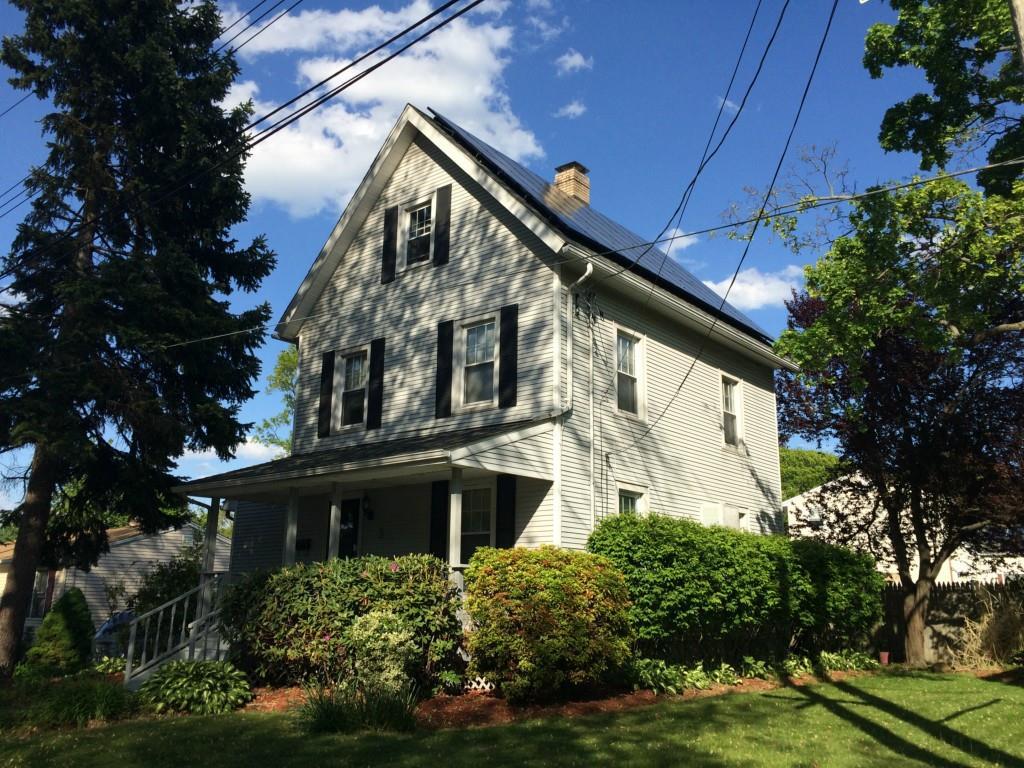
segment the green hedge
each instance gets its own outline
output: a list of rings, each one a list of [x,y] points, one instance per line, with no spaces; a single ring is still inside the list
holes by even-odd
[[[25,662],[28,666],[53,675],[63,675],[72,674],[86,668],[90,663],[93,637],[95,632],[87,602],[81,590],[77,588],[70,588],[56,601],[45,616],[25,657]]]
[[[257,678],[276,683],[297,683],[314,676],[334,680],[344,677],[349,667],[348,631],[356,618],[377,609],[394,613],[412,632],[417,647],[416,682],[427,689],[457,679],[455,670],[462,629],[456,613],[460,606],[459,595],[449,579],[448,565],[432,555],[409,555],[393,558],[372,556],[296,565],[276,571],[255,574],[228,589],[223,602],[222,627],[231,646],[235,662]]]
[[[815,655],[821,651],[857,647],[866,642],[881,616],[881,579],[870,558],[818,542],[796,541],[781,536],[765,536],[719,527],[706,527],[688,520],[659,516],[618,515],[604,520],[592,534],[588,546],[591,551],[607,556],[625,575],[632,601],[631,622],[645,655],[691,662],[741,662],[745,656],[780,659],[792,650]]]
[[[537,549],[478,549],[466,571],[466,607],[475,626],[468,637],[472,671],[497,684],[509,699],[522,701],[554,697],[569,687],[600,685],[616,675],[628,660],[631,644],[628,591],[622,575],[605,557],[547,546]]]

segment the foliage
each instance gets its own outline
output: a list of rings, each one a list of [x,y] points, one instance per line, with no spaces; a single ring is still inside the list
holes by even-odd
[[[81,590],[73,587],[65,592],[54,604],[44,618],[26,655],[26,664],[54,674],[65,675],[75,673],[87,666],[91,657],[93,636],[95,632],[87,603]]]
[[[899,15],[895,24],[877,23],[869,29],[865,43],[864,64],[873,78],[880,78],[887,69],[906,67],[923,75],[932,92],[919,92],[887,109],[878,135],[883,148],[892,151],[911,151],[921,156],[921,168],[945,167],[952,157],[986,149],[989,163],[1024,156],[1024,126],[1018,118],[1024,96],[1021,68],[1011,15],[1006,0],[957,0],[953,2],[925,2],[921,0],[888,0]],[[989,193],[1007,194],[1021,171],[1019,165],[981,171],[978,180]]]
[[[280,393],[283,403],[283,409],[278,413],[262,421],[256,428],[254,434],[255,439],[267,445],[278,447],[290,454],[292,442],[291,430],[295,407],[296,391],[298,376],[298,346],[289,345],[278,354],[274,369],[268,377],[267,394]]]
[[[680,680],[681,684],[684,688],[698,690],[705,690],[711,687],[712,681],[709,675],[702,665],[696,665],[691,667],[680,666]]]
[[[773,670],[767,661],[749,656],[744,656],[739,669],[739,675],[744,678],[757,679],[770,679],[773,675]]]
[[[1024,367],[1024,182],[1012,199],[985,196],[949,178],[922,187],[872,196],[856,203],[849,217],[850,229],[806,273],[806,290],[788,303],[789,322],[775,349],[800,365],[800,372],[778,377],[781,432],[816,440],[834,440],[850,475],[832,484],[816,503],[827,539],[867,549],[895,564],[907,597],[905,646],[908,660],[921,664],[929,587],[950,555],[961,546],[1003,552],[1020,547],[1020,498],[1024,491],[1024,390],[1019,386]],[[914,578],[915,564],[926,579]]]
[[[781,672],[786,676],[794,678],[803,677],[813,674],[815,670],[815,666],[812,660],[805,656],[795,654],[786,657],[780,666]]]
[[[691,661],[739,663],[745,655],[762,659],[784,657],[793,645],[812,651],[865,641],[881,616],[881,583],[870,560],[841,548],[703,525],[688,520],[656,515],[645,516],[619,515],[603,520],[587,543],[590,550],[608,556],[625,575],[632,603],[630,618],[642,650],[653,656]]]
[[[789,499],[822,485],[833,478],[839,463],[837,457],[831,454],[819,451],[780,447],[779,452],[783,499]]]
[[[624,577],[606,557],[548,546],[535,549],[478,549],[466,571],[466,607],[475,625],[467,640],[472,670],[498,685],[509,700],[518,701],[550,698],[570,687],[600,684],[619,671],[628,659],[631,637],[628,620],[629,600]]]
[[[282,683],[296,683],[316,674],[335,681],[344,677],[350,665],[349,631],[356,618],[377,609],[392,612],[411,632],[418,652],[412,673],[421,689],[430,690],[445,672],[455,672],[459,664],[457,653],[463,631],[457,613],[460,608],[459,594],[449,578],[447,564],[432,555],[408,555],[392,559],[372,556],[296,565],[273,572],[255,574],[228,588],[222,602],[222,627],[239,664],[259,678]]]
[[[252,698],[252,691],[248,680],[242,672],[227,661],[199,661],[177,660],[163,665],[145,681],[139,691],[142,701],[157,713],[176,712],[203,715],[227,713],[242,706]]]
[[[880,665],[876,659],[866,652],[853,650],[844,650],[835,653],[824,651],[820,654],[815,665],[817,669],[827,673],[837,671],[867,671],[879,669]]]
[[[412,630],[394,613],[384,610],[374,610],[355,619],[346,634],[346,642],[352,666],[351,673],[353,678],[366,689],[379,689],[405,693],[410,689],[411,678],[420,652],[414,641]]]
[[[1024,649],[1024,593],[1008,589],[997,592],[983,586],[979,588],[980,615],[976,618],[966,617],[958,646],[955,655],[955,664],[960,668],[973,669],[1010,664]]]
[[[48,728],[71,725],[82,727],[93,721],[112,721],[132,715],[138,707],[135,698],[119,681],[99,673],[87,671],[72,676],[58,679],[27,679],[16,677],[14,683],[7,690],[0,690],[0,727],[26,726]]]
[[[741,680],[735,668],[726,662],[722,662],[717,666],[707,671],[709,678],[714,684],[730,686],[738,685]]]
[[[415,727],[415,710],[417,701],[414,691],[408,686],[404,689],[384,687],[379,689],[361,689],[349,681],[330,685],[320,679],[305,685],[305,700],[299,712],[299,722],[308,733],[329,733],[346,732],[366,729],[374,731],[412,731]]]
[[[93,664],[92,669],[97,672],[103,674],[116,674],[124,672],[127,660],[123,657],[116,657],[104,656]]]
[[[27,497],[20,510],[22,541],[15,553],[9,610],[0,614],[0,669],[11,665],[31,587],[24,576],[35,572],[48,545],[72,545],[76,564],[91,565],[103,550],[105,538],[93,535],[99,515],[115,509],[153,532],[184,516],[185,501],[171,489],[180,483],[174,461],[187,450],[210,450],[227,459],[249,430],[239,417],[242,403],[252,397],[270,307],[247,300],[273,268],[276,259],[262,236],[240,244],[235,226],[245,221],[250,201],[243,184],[251,103],[225,107],[238,67],[231,49],[215,51],[222,28],[214,0],[181,4],[13,0],[25,27],[3,38],[0,56],[12,85],[41,99],[47,157],[32,169],[24,186],[30,206],[11,245],[0,257],[5,293],[15,300],[0,317],[5,382],[0,395],[0,452],[32,448]],[[53,495],[74,484],[66,514],[50,526]],[[206,337],[202,345],[178,343]]]
[[[630,661],[628,672],[635,690],[650,690],[656,694],[675,694],[679,692],[681,685],[681,670],[677,665],[673,665],[661,659],[656,659],[640,657]]]
[[[200,581],[203,551],[203,543],[199,541],[184,549],[169,562],[157,563],[143,575],[139,588],[128,600],[128,607],[138,615],[145,613],[197,586]]]

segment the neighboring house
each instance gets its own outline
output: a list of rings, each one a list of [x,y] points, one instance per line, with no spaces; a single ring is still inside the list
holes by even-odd
[[[549,544],[581,549],[599,519],[623,510],[651,511],[759,531],[783,530],[773,370],[792,365],[773,353],[767,333],[719,297],[673,259],[589,206],[589,171],[577,162],[562,165],[550,184],[445,118],[407,106],[277,325],[275,336],[298,346],[298,382],[291,457],[188,482],[177,489],[187,495],[226,499],[234,518],[232,570],[239,572],[337,556],[432,552],[461,568],[478,546],[532,546]],[[636,194],[645,193],[639,173]]]
[[[41,570],[37,573],[30,610],[26,624],[26,633],[31,636],[52,604],[70,588],[76,587],[82,590],[88,604],[94,625],[98,628],[111,616],[111,605],[108,596],[108,587],[121,593],[114,610],[124,610],[126,598],[132,596],[139,588],[145,575],[157,564],[169,562],[203,537],[201,529],[193,523],[188,523],[179,529],[170,529],[154,534],[144,534],[135,525],[108,529],[109,551],[100,556],[96,565],[88,571],[75,568],[55,570]],[[0,593],[2,593],[12,561],[14,543],[0,545]],[[229,567],[230,542],[226,537],[218,536],[215,571],[227,571]]]
[[[841,504],[852,518],[870,522],[865,531],[858,534],[848,545],[874,555],[878,569],[890,583],[899,584],[898,569],[894,558],[887,553],[888,536],[880,508],[873,502],[874,494],[853,496],[847,491],[833,489],[829,505]],[[973,553],[961,547],[942,565],[937,579],[937,583],[986,582],[1003,583],[1007,578],[1024,575],[1024,557],[1012,557],[995,554]],[[810,537],[826,537],[829,531],[820,496],[828,487],[827,483],[783,502],[783,509],[787,516],[788,527],[792,535]],[[918,574],[916,556],[911,550],[914,561],[911,565],[911,575],[916,581]]]

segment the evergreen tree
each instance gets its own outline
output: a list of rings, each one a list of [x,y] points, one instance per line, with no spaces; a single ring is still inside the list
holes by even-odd
[[[93,509],[118,510],[152,531],[185,514],[183,502],[172,495],[174,460],[187,449],[212,449],[227,458],[248,430],[238,419],[240,404],[254,394],[252,384],[260,369],[255,350],[263,341],[269,306],[233,312],[229,299],[238,292],[253,292],[274,266],[274,257],[262,237],[241,246],[230,232],[246,215],[250,200],[243,187],[244,133],[249,107],[226,110],[221,105],[238,70],[230,51],[214,52],[221,27],[217,7],[209,0],[179,5],[171,0],[12,0],[25,16],[24,32],[4,38],[0,60],[13,71],[11,85],[52,101],[55,109],[41,120],[49,151],[44,165],[33,170],[27,186],[36,195],[0,270],[14,304],[0,320],[4,372],[0,380],[0,451],[31,447],[32,454],[11,571],[0,604],[0,670],[10,670],[29,604],[34,573],[44,554],[54,493],[73,482],[68,521]],[[99,537],[90,548],[72,548],[80,565],[94,560],[106,543]],[[60,532],[68,541],[78,538],[73,523]]]

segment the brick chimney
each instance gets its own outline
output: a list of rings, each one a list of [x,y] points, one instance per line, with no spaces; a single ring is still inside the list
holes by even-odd
[[[588,175],[589,170],[579,162],[572,161],[555,168],[554,186],[564,193],[588,205],[590,201],[590,183]]]

